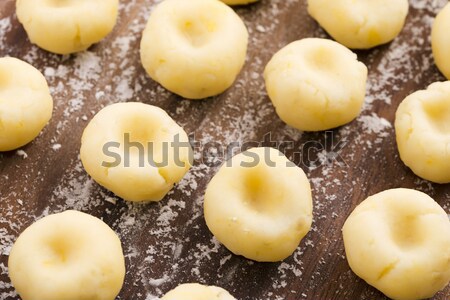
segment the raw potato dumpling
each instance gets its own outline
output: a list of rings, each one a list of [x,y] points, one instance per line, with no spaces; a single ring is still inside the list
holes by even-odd
[[[424,193],[409,189],[393,189],[379,193],[368,198],[355,208],[344,224],[343,234],[346,256],[351,268],[357,275],[392,299],[399,300],[412,300],[430,298],[450,282],[450,222],[446,213],[434,200]]]
[[[182,179],[192,165],[192,151],[187,134],[165,111],[155,106],[133,102],[115,104],[105,107],[90,121],[83,134],[80,154],[83,165],[88,174],[98,183],[125,200],[134,201],[159,201],[172,189],[173,185]]]
[[[0,151],[10,151],[21,147],[30,142],[39,135],[52,116],[53,102],[46,79],[37,69],[25,62],[15,58],[8,57],[0,58]]]
[[[31,42],[48,51],[59,54],[69,54],[85,50],[93,44],[98,42],[111,32],[116,22],[118,11],[118,0],[17,0],[16,5],[16,11],[18,19],[23,25]]]
[[[397,144],[401,160],[418,176],[430,181],[438,183],[450,183],[450,81],[433,83],[429,86],[427,90],[418,91],[405,98],[399,106],[396,113],[395,127]]]
[[[435,61],[440,71],[444,74],[446,78],[450,80],[450,3],[448,3],[440,13],[439,13],[434,22],[432,32],[432,48]]]
[[[243,5],[256,2],[259,0],[220,0],[226,4],[231,5]]]
[[[151,78],[172,92],[189,99],[202,99],[222,93],[232,85],[245,62],[248,39],[247,29],[238,15],[228,6],[217,0],[166,0],[157,5],[151,14],[141,41],[141,58],[143,66]]]
[[[365,98],[367,75],[367,69],[365,65],[357,60],[357,56],[347,48],[331,40],[315,38],[307,38],[291,43],[275,54],[266,67],[264,74],[267,92],[281,119],[289,125],[300,130],[309,131],[319,131],[334,128],[345,124],[356,118],[359,114]]]
[[[83,299],[114,300],[122,288],[125,275],[125,262],[120,240],[113,230],[105,223],[99,219],[84,213],[69,210],[62,213],[47,216],[28,227],[18,238],[11,250],[8,263],[9,275],[13,284],[22,300],[68,300]]]
[[[219,287],[213,286],[207,286],[199,284],[193,283],[187,284],[182,284],[177,287],[166,294],[161,300],[237,300],[230,295],[227,291]]]
[[[402,31],[409,8],[408,0],[346,0],[308,0],[308,12],[336,41],[350,48],[359,49],[366,49],[390,42]]]
[[[312,221],[312,198],[310,184],[304,172],[277,150],[272,148],[253,148],[233,157],[223,165],[207,186],[204,203],[204,213],[207,226],[219,241],[233,253],[259,262],[271,262],[280,261],[291,255],[298,246],[301,240],[309,232]]]

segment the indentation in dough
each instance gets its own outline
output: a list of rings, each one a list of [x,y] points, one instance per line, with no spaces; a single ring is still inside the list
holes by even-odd
[[[421,230],[421,223],[419,218],[420,216],[415,215],[412,213],[410,214],[406,213],[399,215],[398,211],[395,215],[390,215],[388,220],[391,232],[393,239],[397,245],[401,248],[406,249],[415,247],[423,245],[424,237]]]
[[[124,116],[118,125],[121,136],[119,137],[120,149],[120,153],[122,160],[126,165],[138,167],[139,166],[163,164],[170,145],[164,143],[170,143],[170,141],[163,141],[162,136],[167,133],[167,129],[151,119],[143,115],[134,116],[133,114],[129,116]],[[167,182],[168,178],[171,178],[166,174],[161,174],[163,171],[159,170],[162,178]],[[107,165],[105,169],[110,168]]]
[[[326,47],[316,47],[313,52],[311,49],[306,55],[305,61],[311,64],[311,67],[316,70],[330,72],[330,74],[338,73],[340,72],[332,72],[335,68],[336,64],[336,59],[335,55],[332,50]]]
[[[43,264],[49,265],[53,265],[57,266],[58,265],[67,263],[70,259],[71,255],[73,254],[73,250],[74,246],[66,237],[57,235],[49,240],[48,242],[49,258]]]
[[[423,108],[428,118],[430,124],[439,132],[445,134],[450,134],[450,106],[447,104],[450,103],[450,99],[446,99],[441,96],[440,98],[429,101],[422,101]]]
[[[270,186],[270,184],[262,173],[259,168],[252,168],[245,170],[244,179],[244,199],[249,206],[253,209],[260,213],[267,214],[273,213],[276,209],[278,201],[284,200],[280,198],[274,198],[274,194],[269,190],[264,187]]]
[[[159,124],[153,124],[152,120],[145,116],[138,115],[138,116],[129,114],[129,116],[125,116],[121,122],[120,126],[121,128],[120,132],[123,132],[125,139],[125,134],[128,134],[130,142],[134,143],[138,143],[146,149],[148,143],[154,141],[157,136],[157,129],[160,127]]]
[[[80,2],[76,0],[47,0],[47,6],[49,6],[57,8],[64,8],[73,6],[77,4],[76,2]]]
[[[210,39],[212,35],[216,30],[217,25],[214,21],[204,18],[199,18],[198,20],[194,20],[190,19],[180,22],[179,29],[183,34],[187,41],[194,47],[201,47],[207,44]]]

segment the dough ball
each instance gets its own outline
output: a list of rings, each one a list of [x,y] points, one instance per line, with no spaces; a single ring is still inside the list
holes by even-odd
[[[85,50],[93,44],[98,42],[111,32],[116,22],[118,11],[118,0],[17,0],[16,5],[16,13],[19,20],[23,25],[31,42],[48,51],[59,54],[68,54]]]
[[[84,213],[71,210],[45,217],[28,227],[18,238],[11,250],[8,263],[10,278],[22,300],[65,300],[84,299],[113,300],[118,294],[122,287],[125,274],[125,263],[121,243],[115,232],[99,219]]]
[[[177,287],[166,294],[161,300],[237,300],[230,295],[227,291],[219,287],[213,286],[207,286],[194,283],[188,284],[182,284]]]
[[[0,59],[0,151],[10,151],[21,147],[30,142],[39,135],[52,116],[53,102],[45,77],[35,68],[27,63],[18,59],[9,57],[4,57]]]
[[[207,226],[219,241],[235,254],[257,261],[266,262],[273,262],[283,260],[292,254],[298,246],[301,240],[309,232],[312,221],[312,200],[310,184],[304,172],[277,150],[272,148],[253,148],[235,156],[223,165],[207,186],[204,203],[204,213]]]
[[[366,49],[390,42],[401,32],[405,22],[409,7],[408,0],[372,0],[368,1],[340,0],[308,0],[308,12],[336,41],[350,48],[359,49]]]
[[[437,292],[445,287],[450,279],[450,224],[447,214],[432,198],[421,192],[408,189],[393,189],[379,193],[368,198],[359,205],[351,214],[346,221],[343,228],[343,235],[346,254],[350,267],[357,275],[392,299],[401,300],[410,300],[430,298]]]
[[[130,102],[115,104],[105,107],[90,121],[83,134],[80,154],[83,165],[88,174],[98,183],[125,200],[134,201],[159,201],[172,189],[173,185],[182,179],[192,165],[192,151],[187,134],[165,111],[157,107],[141,103]]]
[[[267,65],[264,74],[268,94],[280,118],[289,125],[300,130],[309,131],[319,131],[334,128],[345,124],[356,118],[359,114],[364,101],[367,76],[367,69],[365,65],[357,60],[357,56],[345,47],[331,40],[315,38],[308,38],[291,43],[276,53]]]
[[[259,1],[257,0],[220,0],[226,4],[231,5],[243,5],[253,3]]]
[[[440,13],[439,13],[434,22],[432,32],[432,46],[433,54],[435,62],[439,69],[445,76],[446,78],[450,80],[450,3],[448,3]]]
[[[395,125],[397,144],[401,160],[418,176],[437,183],[450,183],[450,81],[433,83],[425,90],[418,91],[405,98],[399,106],[396,113]]]
[[[244,64],[246,56],[248,37],[247,29],[238,15],[228,6],[218,0],[165,0],[156,7],[150,16],[141,41],[141,58],[143,66],[151,78],[172,92],[189,99],[202,99],[222,93],[232,85]]]

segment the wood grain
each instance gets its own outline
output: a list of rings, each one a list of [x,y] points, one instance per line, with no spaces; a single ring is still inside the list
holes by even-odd
[[[0,299],[19,299],[11,285],[7,273],[7,260],[10,247],[21,231],[44,215],[68,209],[78,209],[100,217],[120,235],[126,256],[127,270],[126,281],[118,299],[144,300],[161,295],[183,282],[199,282],[222,286],[240,299],[385,299],[383,295],[352,273],[345,259],[341,231],[343,223],[354,207],[368,196],[383,190],[396,187],[413,188],[427,192],[450,213],[450,186],[433,184],[417,178],[403,165],[398,156],[392,124],[397,106],[406,95],[444,78],[433,64],[429,39],[432,18],[447,1],[413,1],[405,29],[394,42],[372,50],[358,52],[359,57],[370,69],[367,104],[360,118],[345,126],[326,133],[301,133],[288,127],[278,118],[265,93],[261,74],[266,63],[277,50],[291,41],[306,37],[328,37],[307,14],[305,1],[263,0],[251,6],[236,8],[237,13],[244,19],[251,35],[247,63],[236,84],[222,95],[201,101],[187,101],[167,92],[146,76],[139,59],[139,43],[142,29],[155,0],[122,1],[119,21],[113,33],[86,53],[63,57],[48,53],[30,44],[14,13],[15,1],[1,0],[0,5],[0,56],[12,56],[25,59],[46,74],[55,100],[54,114],[50,123],[36,140],[21,149],[28,155],[25,159],[15,151],[0,154]],[[225,147],[231,141],[260,143],[269,132],[273,140],[285,141],[285,153],[306,171],[314,187],[314,228],[303,241],[293,256],[280,263],[255,263],[234,255],[215,241],[207,228],[202,215],[202,198],[207,184],[221,162],[207,162],[205,152],[213,143]],[[198,147],[196,165],[182,183],[161,202],[143,205],[124,202],[95,184],[82,169],[78,156],[82,131],[91,117],[104,106],[118,101],[138,101],[162,107],[197,140],[210,144]],[[78,71],[92,57],[99,64],[93,68],[96,77],[86,78]],[[450,299],[450,286],[432,298],[438,300]],[[320,164],[334,153],[339,159]]]

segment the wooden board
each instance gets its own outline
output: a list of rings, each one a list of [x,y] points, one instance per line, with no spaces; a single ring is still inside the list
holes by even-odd
[[[347,125],[327,133],[302,133],[287,126],[278,118],[265,92],[262,74],[265,65],[274,53],[289,42],[306,37],[328,37],[307,14],[305,0],[265,0],[253,5],[235,9],[249,27],[250,37],[248,60],[235,85],[220,96],[202,101],[186,101],[166,91],[146,76],[139,59],[139,41],[146,21],[155,0],[122,1],[119,21],[113,33],[87,52],[65,57],[48,53],[30,44],[14,13],[15,0],[1,0],[0,5],[0,56],[15,56],[31,63],[46,75],[55,101],[54,115],[50,123],[36,140],[19,151],[0,154],[0,299],[19,299],[11,285],[7,273],[7,261],[9,250],[19,233],[42,216],[68,209],[77,209],[101,218],[120,235],[126,256],[127,276],[119,299],[144,300],[159,296],[183,282],[199,282],[222,286],[239,299],[385,299],[382,295],[352,273],[345,259],[341,231],[344,221],[355,206],[368,196],[386,189],[398,187],[415,188],[430,195],[450,213],[450,186],[432,184],[416,177],[400,161],[396,147],[393,124],[396,107],[405,96],[435,81],[445,80],[434,65],[430,45],[430,31],[433,18],[446,1],[413,0],[405,29],[394,42],[372,50],[358,52],[359,57],[369,68],[368,93],[364,110],[359,118]],[[269,132],[273,141],[284,141],[290,148],[284,152],[305,170],[314,188],[314,221],[312,229],[293,256],[280,263],[255,263],[232,254],[215,240],[207,228],[202,213],[202,204],[205,188],[222,160],[208,160],[207,150],[213,152],[213,142],[224,147],[231,142],[261,142]],[[118,101],[138,101],[162,107],[203,145],[197,147],[196,164],[187,176],[162,202],[143,205],[124,202],[94,183],[83,170],[78,156],[82,131],[94,114],[104,106]],[[449,286],[433,299],[450,299],[450,291]]]

